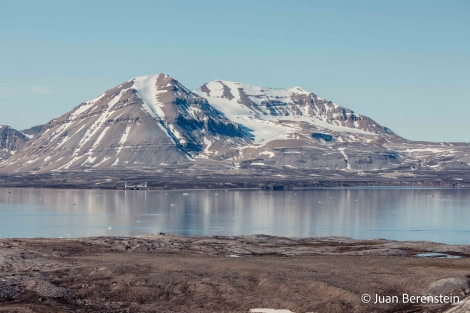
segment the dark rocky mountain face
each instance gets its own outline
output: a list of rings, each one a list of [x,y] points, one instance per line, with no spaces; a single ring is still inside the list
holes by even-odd
[[[143,86],[147,83],[148,78],[137,78],[134,84],[140,89],[139,94],[144,101],[143,105],[149,104],[149,111],[154,118],[158,120],[175,142],[193,156],[204,150],[207,141],[219,141],[219,145],[225,142],[221,141],[219,137],[225,138],[231,142],[243,145],[249,142],[250,132],[242,126],[226,118],[223,113],[215,109],[203,98],[198,96],[187,89],[175,80],[169,76],[160,74],[156,78],[156,88],[158,93],[157,102],[152,102],[155,100],[151,94],[147,96],[143,91],[147,88]]]
[[[13,155],[25,145],[29,138],[23,133],[4,125],[0,125],[0,162],[7,159]]]
[[[470,168],[470,148],[468,144],[415,142],[404,139],[371,119],[297,87],[285,89],[275,89],[224,81],[213,81],[192,92],[170,76],[161,74],[133,78],[105,92],[97,98],[84,102],[67,113],[49,123],[20,132],[1,128],[3,158],[0,162],[0,171],[5,173],[20,172],[44,173],[83,170],[108,170],[112,171],[137,170],[156,172],[161,169],[190,167],[198,170],[215,169],[296,171],[301,170],[331,170],[360,175],[362,171],[388,171],[389,178],[395,177],[394,170],[402,174],[413,175],[413,171],[424,169],[432,171]]]

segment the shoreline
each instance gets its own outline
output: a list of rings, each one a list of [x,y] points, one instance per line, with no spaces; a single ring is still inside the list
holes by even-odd
[[[13,240],[17,241],[28,240],[34,241],[63,240],[78,241],[97,240],[101,238],[107,238],[115,240],[120,240],[153,239],[163,236],[171,237],[174,241],[187,241],[192,239],[201,238],[230,241],[239,241],[248,238],[262,237],[271,238],[274,244],[278,238],[298,244],[302,244],[309,241],[312,248],[312,243],[321,244],[333,243],[348,245],[360,245],[368,247],[382,247],[385,249],[396,249],[396,247],[403,247],[407,250],[414,250],[423,252],[452,253],[456,253],[462,257],[470,257],[470,243],[450,243],[435,241],[431,241],[423,239],[409,240],[392,239],[379,237],[375,238],[355,238],[341,235],[311,236],[307,237],[287,236],[257,233],[247,234],[219,235],[220,234],[194,235],[187,235],[175,233],[161,232],[157,233],[144,233],[132,235],[96,235],[72,237],[74,236],[60,237],[0,237],[0,243],[4,240]],[[313,253],[314,250],[309,251]]]
[[[298,191],[319,190],[323,189],[327,190],[356,189],[415,189],[422,190],[431,189],[429,190],[438,189],[443,189],[456,190],[461,189],[463,190],[470,189],[470,185],[460,186],[455,186],[423,185],[419,184],[413,185],[390,185],[363,185],[341,186],[325,186],[303,187],[296,187],[288,189],[268,189],[261,187],[231,187],[223,188],[225,187],[203,188],[177,188],[171,189],[149,188],[134,189],[116,188],[102,188],[96,187],[90,188],[82,187],[84,188],[74,187],[61,187],[51,186],[47,187],[41,186],[16,186],[0,185],[0,189],[37,189],[60,190],[87,190],[110,191],[207,191],[282,191]]]
[[[168,234],[149,234],[132,237],[93,237],[58,239],[46,238],[25,239],[11,238],[0,239],[0,312],[41,312],[55,310],[82,312],[246,312],[255,308],[285,309],[294,312],[373,312],[382,311],[405,312],[441,312],[459,307],[448,303],[431,304],[415,303],[363,303],[361,295],[398,297],[403,294],[416,295],[457,295],[462,304],[466,304],[470,290],[470,245],[448,245],[423,241],[359,240],[343,237],[293,238],[260,235],[238,236],[212,236],[190,237]],[[462,256],[458,258],[415,257],[417,253],[431,252]]]
[[[470,187],[470,170],[459,169],[441,171],[423,170],[417,170],[410,173],[408,169],[402,168],[403,172],[396,172],[399,170],[355,171],[308,169],[278,169],[274,168],[254,169],[241,169],[233,171],[217,168],[210,170],[202,168],[188,168],[181,172],[175,173],[184,169],[177,167],[154,170],[144,169],[132,171],[128,170],[99,170],[87,169],[82,171],[31,173],[0,173],[0,187],[26,187],[68,189],[107,189],[116,190],[123,189],[126,181],[133,185],[137,185],[147,182],[147,190],[213,189],[257,189],[278,190],[353,187],[388,186],[395,187],[420,186],[442,188],[455,188]]]

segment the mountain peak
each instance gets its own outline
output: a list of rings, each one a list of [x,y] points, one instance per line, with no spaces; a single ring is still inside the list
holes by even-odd
[[[157,90],[161,90],[175,87],[179,88],[183,88],[187,90],[184,86],[171,76],[163,73],[156,74],[137,76],[129,80],[128,82],[134,82],[134,89],[139,90],[140,87],[147,88],[149,87],[149,84],[151,84],[152,90],[155,86]]]
[[[288,89],[293,91],[291,92],[295,92],[303,94],[308,94],[312,93],[308,91],[299,86],[295,86]]]
[[[144,75],[136,76],[127,81],[129,81],[130,82],[136,79],[156,79],[160,77],[167,78],[171,78],[171,76],[167,74],[163,73],[156,73],[158,74],[154,74]]]
[[[238,90],[242,89],[246,95],[256,97],[264,100],[274,98],[290,98],[294,94],[309,95],[311,93],[298,86],[296,86],[289,88],[275,88],[258,86],[240,82],[236,82],[224,80],[215,80],[202,85],[197,91],[205,93],[209,96],[209,92],[213,91],[216,93],[222,91],[222,95],[218,95],[219,97],[226,98],[230,98],[228,90]]]

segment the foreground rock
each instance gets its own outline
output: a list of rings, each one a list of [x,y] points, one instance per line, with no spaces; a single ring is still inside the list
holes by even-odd
[[[381,240],[362,241],[336,237],[295,239],[258,235],[235,237],[185,237],[172,235],[159,234],[135,237],[107,237],[72,239],[0,239],[0,312],[247,312],[256,308],[271,308],[269,312],[346,312],[467,312],[468,303],[464,300],[470,292],[469,284],[470,264],[470,246],[453,246],[427,242],[400,242]],[[460,303],[403,303],[403,294],[411,296],[456,296]],[[428,252],[461,257],[451,258],[416,257],[415,255]],[[391,300],[374,304],[377,295],[383,299],[389,295]],[[364,303],[364,294],[371,295],[371,303]],[[396,295],[398,302],[392,301]]]

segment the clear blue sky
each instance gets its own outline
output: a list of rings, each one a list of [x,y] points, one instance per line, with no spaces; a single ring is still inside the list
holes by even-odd
[[[272,1],[117,1],[35,1],[2,1],[0,13],[0,123],[21,129],[44,123],[67,112],[77,105],[135,76],[162,72],[169,74],[192,90],[213,79],[239,81],[269,87],[288,87],[297,85],[373,119],[408,139],[436,141],[470,141],[470,1],[462,0],[436,1],[429,0],[360,1]]]

